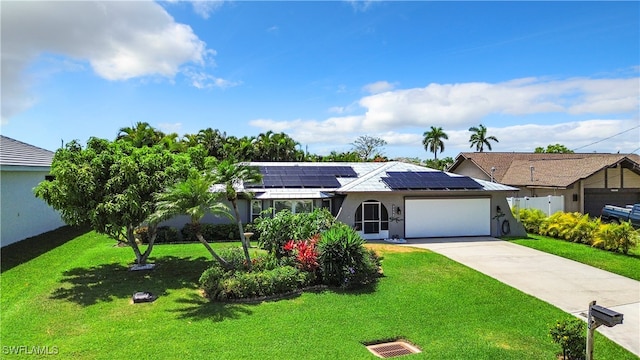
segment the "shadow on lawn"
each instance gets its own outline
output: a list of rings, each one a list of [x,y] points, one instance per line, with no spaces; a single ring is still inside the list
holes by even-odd
[[[197,289],[199,276],[210,265],[211,261],[202,257],[197,258],[168,256],[158,258],[151,258],[149,263],[156,263],[156,269],[148,271],[129,271],[129,268],[120,264],[102,264],[86,268],[76,268],[63,272],[64,278],[60,281],[62,285],[51,294],[50,298],[70,301],[85,306],[93,305],[99,302],[107,302],[119,299],[131,298],[134,292],[147,291],[159,296],[166,295],[169,289]]]
[[[241,317],[241,315],[250,315],[253,313],[250,309],[248,304],[236,303],[214,302],[196,294],[192,294],[187,298],[183,298],[175,301],[186,306],[169,311],[179,313],[178,317],[182,319],[203,320],[210,320],[215,322],[219,322],[228,319],[237,319]]]
[[[62,226],[60,228],[2,247],[0,251],[0,257],[2,260],[0,263],[0,272],[4,272],[33,259],[68,242],[69,241],[90,231],[90,229],[82,227]]]

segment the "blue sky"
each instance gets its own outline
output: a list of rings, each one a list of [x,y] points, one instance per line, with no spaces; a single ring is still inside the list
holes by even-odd
[[[2,134],[52,151],[74,138],[84,143],[91,136],[114,139],[119,128],[145,121],[165,132],[190,133],[209,127],[237,136],[254,136],[269,130],[287,133],[314,154],[349,150],[357,136],[368,135],[386,139],[385,156],[431,158],[422,145],[423,132],[434,126],[442,127],[449,136],[443,156],[455,157],[459,152],[470,151],[468,127],[484,124],[501,142],[493,144],[493,151],[532,151],[535,147],[558,143],[580,152],[640,152],[640,3],[636,2],[234,2],[181,1],[75,2],[2,1]]]

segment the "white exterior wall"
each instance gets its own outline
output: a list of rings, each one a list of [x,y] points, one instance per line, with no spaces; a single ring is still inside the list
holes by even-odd
[[[421,195],[411,192],[375,193],[350,193],[345,200],[339,213],[336,219],[352,226],[354,225],[354,217],[356,209],[363,201],[370,200],[374,200],[379,201],[386,206],[390,217],[394,205],[402,207],[403,214],[401,215],[402,221],[398,222],[389,221],[389,235],[399,235],[401,238],[405,236],[405,212],[404,204],[406,198],[417,197],[427,198],[432,197],[452,197],[451,192],[442,191],[438,192],[434,192]],[[457,196],[466,197],[483,197],[490,196],[491,199],[490,212],[491,217],[495,216],[497,207],[500,207],[505,216],[500,221],[508,220],[510,224],[510,236],[526,236],[526,232],[522,224],[517,221],[509,210],[509,205],[507,201],[505,192],[470,192],[462,194],[456,194]],[[491,219],[486,219],[490,222],[491,236],[498,234],[499,226],[495,220]],[[451,214],[453,218],[458,214]],[[442,210],[446,212],[447,208]]]
[[[33,190],[45,177],[49,173],[48,169],[38,168],[30,171],[26,166],[17,171],[2,170],[0,174],[0,232],[0,242],[2,247],[18,241],[53,230],[64,225],[59,213],[33,194]]]

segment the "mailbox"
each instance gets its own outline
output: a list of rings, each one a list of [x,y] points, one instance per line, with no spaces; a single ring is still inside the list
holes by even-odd
[[[590,313],[596,323],[604,325],[608,327],[612,327],[618,324],[622,324],[623,320],[623,314],[607,308],[597,305],[592,305],[590,308]]]

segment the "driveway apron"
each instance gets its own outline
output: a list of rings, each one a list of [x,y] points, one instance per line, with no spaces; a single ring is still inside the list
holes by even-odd
[[[491,237],[470,237],[468,238],[443,238],[413,239],[402,245],[427,249],[440,254],[498,280],[523,292],[538,298],[585,320],[589,303],[594,300],[600,305],[624,314],[623,324],[610,328],[601,325],[597,330],[607,337],[640,357],[640,282],[567,259]]]

